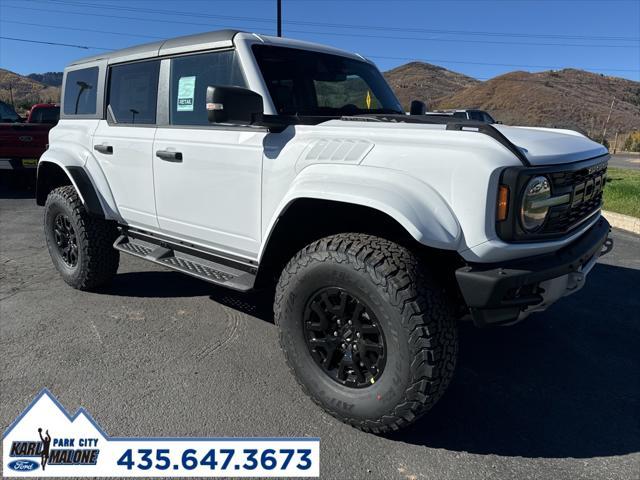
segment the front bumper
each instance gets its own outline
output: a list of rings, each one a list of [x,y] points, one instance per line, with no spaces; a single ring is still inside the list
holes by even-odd
[[[590,271],[605,246],[610,249],[612,241],[608,237],[610,225],[602,216],[593,226],[572,244],[556,252],[497,264],[471,264],[456,270],[456,276],[459,287],[476,325],[481,326],[512,323],[523,318],[533,311],[544,310],[561,297],[578,291],[583,285],[586,274]]]

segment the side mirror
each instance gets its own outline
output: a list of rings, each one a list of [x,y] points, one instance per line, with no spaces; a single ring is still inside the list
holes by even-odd
[[[417,100],[413,100],[410,105],[410,115],[423,115],[427,112],[427,107],[425,103],[421,101]]]
[[[214,123],[218,123],[240,125],[250,125],[260,120],[263,113],[263,100],[260,94],[244,88],[227,86],[208,86],[206,94],[206,106],[209,122]]]

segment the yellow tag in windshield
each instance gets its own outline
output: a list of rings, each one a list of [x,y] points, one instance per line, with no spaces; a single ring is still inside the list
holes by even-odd
[[[366,105],[367,109],[370,109],[371,107],[371,102],[372,100],[371,95],[369,90],[367,90],[367,92],[365,100]]]

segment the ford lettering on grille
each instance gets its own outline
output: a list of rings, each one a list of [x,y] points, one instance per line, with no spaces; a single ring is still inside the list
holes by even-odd
[[[591,200],[593,198],[601,192],[604,186],[606,179],[606,173],[592,178],[575,186],[573,192],[571,206],[573,207],[578,205],[583,202]]]

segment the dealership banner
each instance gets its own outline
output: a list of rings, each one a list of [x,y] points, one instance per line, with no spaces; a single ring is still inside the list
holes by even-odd
[[[241,477],[319,477],[319,438],[235,438],[231,437],[217,438],[125,438],[109,437],[83,408],[71,416],[50,392],[45,388],[3,434],[3,476],[9,477]]]

